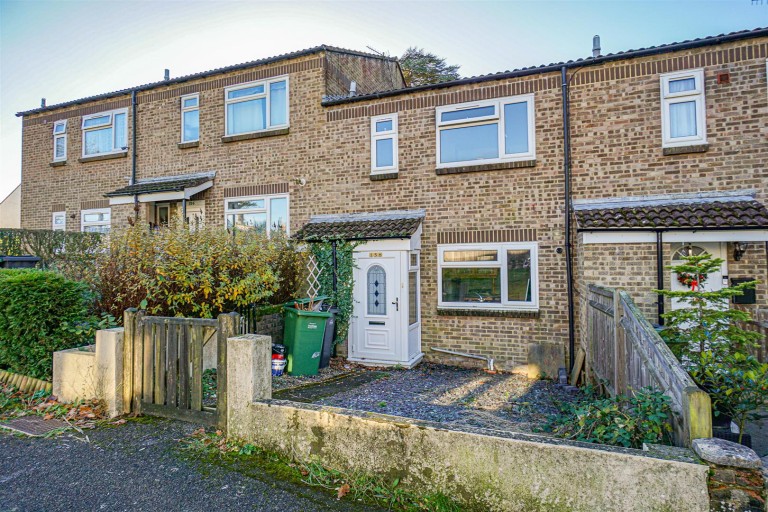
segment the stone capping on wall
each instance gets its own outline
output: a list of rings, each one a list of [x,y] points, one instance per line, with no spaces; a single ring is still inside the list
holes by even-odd
[[[278,129],[236,135],[224,136],[221,137],[221,142],[228,143],[261,138],[277,136],[288,135],[289,133],[289,128],[284,128]]]
[[[537,241],[537,230],[529,228],[527,229],[507,229],[485,230],[472,230],[441,232],[437,232],[437,245],[450,244],[492,243],[532,241]]]
[[[67,162],[66,160],[59,160],[61,161],[56,161],[49,163],[49,166],[52,167],[58,167],[65,166]]]
[[[370,174],[370,181],[382,181],[394,179],[397,179],[400,173],[396,171],[395,172],[385,173],[374,174]]]
[[[101,200],[93,200],[85,201],[81,202],[81,210],[96,209],[102,208],[106,208],[110,207],[108,198]]]
[[[180,149],[185,149],[198,147],[200,144],[199,139],[198,141],[182,142],[178,143],[177,146]]]
[[[455,167],[445,168],[436,168],[435,172],[438,175],[448,175],[475,172],[492,171],[522,168],[530,168],[536,166],[536,160],[534,159],[521,161],[506,162],[491,164],[484,164]]]
[[[539,310],[486,310],[478,308],[455,309],[451,308],[438,307],[436,311],[438,316],[464,316],[487,317],[500,317],[537,319],[540,315]]]
[[[225,187],[224,192],[224,197],[227,198],[251,196],[279,194],[287,194],[289,191],[289,183],[279,183],[277,184],[264,184],[238,185]]]
[[[94,161],[109,160],[113,159],[126,158],[128,154],[128,150],[124,151],[113,153],[101,155],[97,155],[84,157],[77,159],[81,163],[91,162]]]
[[[684,154],[695,153],[706,153],[709,149],[709,144],[696,144],[698,145],[693,145],[673,147],[669,147],[663,148],[663,156],[667,156]]]

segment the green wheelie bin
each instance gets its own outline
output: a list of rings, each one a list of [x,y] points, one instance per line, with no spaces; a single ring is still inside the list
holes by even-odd
[[[306,311],[293,307],[297,304],[307,304],[312,299],[302,299],[288,302],[284,304],[284,344],[287,350],[287,363],[286,370],[289,374],[297,376],[314,375],[318,373],[322,350],[326,321],[331,317],[332,313],[320,311]],[[326,297],[314,298],[314,302],[319,302]]]

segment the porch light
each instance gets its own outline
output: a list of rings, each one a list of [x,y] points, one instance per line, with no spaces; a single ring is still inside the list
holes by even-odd
[[[748,246],[747,242],[734,242],[734,261],[740,261],[743,255],[746,251]]]

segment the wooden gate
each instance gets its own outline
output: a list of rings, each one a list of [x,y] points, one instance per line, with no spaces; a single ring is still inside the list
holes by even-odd
[[[123,395],[126,413],[146,414],[182,420],[226,429],[227,386],[226,369],[226,339],[235,335],[239,324],[239,314],[221,314],[217,319],[204,319],[146,316],[144,312],[129,308],[124,315],[125,337]],[[203,384],[204,362],[204,351],[212,354],[214,345],[216,355],[215,364],[209,365],[216,370],[216,400],[205,400]],[[209,350],[204,348],[210,343],[214,343]]]

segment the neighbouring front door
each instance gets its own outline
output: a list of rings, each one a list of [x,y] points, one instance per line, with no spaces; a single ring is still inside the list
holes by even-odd
[[[726,260],[725,244],[717,242],[693,242],[689,243],[677,244],[672,247],[672,265],[677,265],[683,263],[683,256],[700,255],[706,253],[711,254],[713,258],[718,258]],[[701,285],[701,289],[708,291],[716,291],[722,289],[723,276],[726,275],[725,264],[725,260],[719,271],[712,273],[707,278]],[[690,290],[690,286],[683,283],[677,273],[671,272],[671,291],[681,291]],[[672,299],[672,309],[678,309],[685,305],[678,300]]]
[[[354,272],[355,291],[354,318],[350,340],[350,358],[356,360],[365,360],[374,363],[398,362],[401,358],[401,345],[399,324],[402,310],[400,265],[401,253],[396,251],[355,253],[356,268]]]

